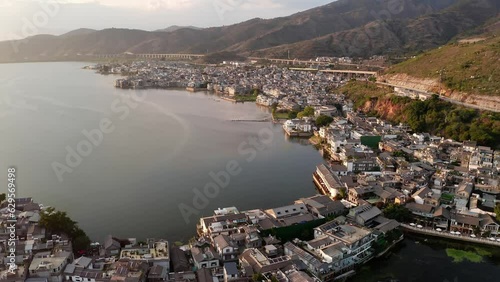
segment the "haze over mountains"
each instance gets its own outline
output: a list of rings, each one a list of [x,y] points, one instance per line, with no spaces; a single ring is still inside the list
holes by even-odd
[[[55,60],[72,60],[99,54],[118,54],[126,52],[139,53],[185,53],[202,54],[225,51],[229,51],[248,56],[284,58],[311,58],[317,56],[366,56],[388,54],[400,55],[434,48],[446,43],[459,34],[482,25],[499,15],[500,10],[498,0],[403,0],[399,1],[387,0],[341,0],[286,17],[271,19],[254,19],[234,25],[200,29],[193,27],[174,27],[152,32],[140,30],[120,29],[109,29],[101,30],[79,29],[60,36],[38,35],[23,40],[0,42],[0,62]]]

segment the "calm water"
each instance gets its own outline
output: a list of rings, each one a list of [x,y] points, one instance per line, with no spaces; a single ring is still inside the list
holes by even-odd
[[[480,281],[495,282],[500,281],[500,249],[492,247],[457,243],[456,241],[447,241],[436,239],[421,237],[416,237],[407,234],[406,239],[397,246],[392,253],[385,258],[374,260],[362,267],[356,276],[349,280],[349,282],[366,282],[389,281],[395,278],[401,282],[473,282]],[[461,262],[454,262],[454,259],[448,256],[446,252],[446,248],[469,251],[473,254],[482,254],[482,262],[476,263],[465,260]]]
[[[31,196],[37,201],[68,212],[94,240],[102,241],[108,233],[116,236],[144,238],[151,237],[183,240],[195,234],[195,222],[201,215],[211,215],[215,209],[234,205],[240,209],[266,208],[287,204],[300,197],[316,194],[310,175],[323,158],[308,143],[286,140],[280,127],[267,122],[234,122],[230,120],[268,118],[270,113],[252,103],[238,104],[221,101],[210,95],[182,91],[144,90],[139,92],[115,89],[112,84],[117,77],[100,75],[88,70],[82,70],[83,63],[39,63],[35,64],[0,64],[0,114],[0,153],[2,157],[2,172],[9,165],[18,166],[18,197]],[[229,185],[204,207],[186,223],[179,209],[180,202],[193,207],[194,189],[202,190],[211,181],[210,172],[219,173],[232,161],[238,162],[242,173],[231,178]],[[73,151],[87,138],[82,132],[98,129],[103,118],[111,122],[115,131],[103,135],[102,141],[74,168],[67,166],[73,172],[61,172],[62,183],[52,167],[55,162],[66,166],[67,146]],[[253,149],[250,138],[258,138],[260,131],[263,142],[271,141],[265,146],[258,145],[259,150]],[[130,98],[140,96],[143,101],[139,104]],[[5,173],[1,173],[1,181],[5,182]],[[83,153],[89,152],[83,144]]]
[[[139,92],[115,89],[112,84],[117,77],[100,75],[82,69],[83,63],[39,63],[35,64],[0,64],[0,150],[2,172],[11,164],[18,168],[18,197],[32,196],[39,202],[68,212],[93,239],[101,241],[108,233],[120,237],[153,237],[184,241],[195,234],[195,219],[202,215],[210,215],[214,209],[234,205],[240,209],[265,208],[287,204],[298,198],[316,194],[310,175],[323,158],[308,143],[286,140],[280,127],[269,123],[235,122],[231,120],[268,118],[269,112],[250,103],[237,104],[221,101],[210,95],[180,91],[145,90]],[[445,254],[446,246],[441,243],[430,245],[407,239],[391,256],[366,265],[353,281],[378,281],[391,276],[401,281],[452,282],[479,281],[500,281],[500,270],[497,260],[485,257],[483,263],[455,262]],[[208,173],[223,171],[231,161],[236,161],[241,169],[240,175],[231,177],[229,184],[186,224],[179,209],[179,204],[193,205],[194,189],[202,190],[212,180]],[[70,172],[62,173],[60,182],[53,168],[55,162],[66,165],[67,147],[76,151],[79,144],[88,139],[82,132],[97,129],[107,118],[114,130],[104,134],[102,139]],[[267,142],[272,131],[273,140],[251,159],[253,150],[250,144],[252,138],[258,138],[260,132],[266,132],[261,140]],[[144,97],[140,103],[129,99],[135,95]],[[0,173],[0,181],[5,182],[5,173]]]

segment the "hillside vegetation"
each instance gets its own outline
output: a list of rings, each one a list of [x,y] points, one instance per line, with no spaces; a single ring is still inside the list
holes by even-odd
[[[487,38],[481,38],[465,40],[461,42],[451,43],[440,48],[427,52],[407,61],[391,67],[386,73],[390,75],[403,73],[416,78],[426,78],[437,79],[442,85],[450,90],[465,92],[470,94],[491,95],[500,95],[500,37],[494,36]],[[482,40],[477,42],[474,40]]]
[[[500,113],[474,110],[446,102],[441,100],[436,96],[426,101],[415,100],[405,97],[401,97],[393,95],[391,89],[384,87],[380,87],[373,83],[365,82],[353,81],[338,90],[345,94],[354,101],[356,109],[360,110],[374,116],[380,117],[394,123],[405,123],[409,125],[414,132],[426,132],[460,141],[471,140],[476,141],[480,144],[490,146],[494,148],[499,148],[500,132]]]

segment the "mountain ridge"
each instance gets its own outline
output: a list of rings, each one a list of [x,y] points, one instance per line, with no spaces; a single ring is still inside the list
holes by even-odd
[[[218,52],[233,52],[246,55],[277,56],[284,57],[287,49],[291,49],[294,56],[311,58],[316,55],[343,56],[368,56],[378,52],[382,55],[390,52],[401,54],[410,51],[426,50],[445,43],[462,31],[479,26],[498,13],[498,5],[495,0],[403,0],[399,1],[385,0],[376,1],[368,0],[340,0],[285,17],[270,19],[254,18],[234,25],[196,29],[181,27],[169,32],[114,28],[95,31],[87,29],[76,30],[57,37],[36,36],[17,41],[0,42],[0,62],[9,62],[51,59],[55,60],[74,59],[80,56],[94,56],[99,54],[144,53],[183,53],[204,54]],[[438,27],[447,23],[448,30],[442,31],[438,29],[428,38],[424,32],[419,32],[417,40],[413,40],[409,34],[412,28],[417,27],[426,32],[428,26]],[[357,39],[365,29],[368,30],[379,27],[381,37],[367,43]],[[439,14],[456,5],[464,7],[468,5],[477,5],[480,13],[468,12],[464,9],[459,10],[455,16],[451,13],[443,15]],[[349,48],[339,48],[347,43]],[[461,22],[456,18],[468,19]],[[301,51],[294,54],[295,49]]]

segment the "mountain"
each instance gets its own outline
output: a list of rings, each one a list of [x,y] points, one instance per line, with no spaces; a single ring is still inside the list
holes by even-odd
[[[190,29],[199,30],[203,29],[198,27],[192,26],[181,26],[173,25],[168,27],[164,29],[155,30],[157,31],[155,32],[173,32],[182,29]]]
[[[234,25],[201,29],[189,28],[176,28],[151,32],[139,30],[116,29],[73,31],[70,35],[54,36],[40,35],[17,41],[0,42],[0,62],[39,60],[58,60],[79,59],[97,54],[117,54],[126,52],[139,53],[188,53],[203,54],[223,51],[245,55],[283,57],[289,49],[294,57],[309,58],[319,55],[336,56],[383,54],[391,53],[400,54],[410,51],[424,50],[445,43],[459,33],[483,24],[489,19],[496,16],[499,10],[497,0],[376,0],[339,0],[329,4],[285,17],[270,19],[256,18]]]
[[[258,57],[282,57],[289,51],[292,58],[310,58],[311,54],[315,56],[367,56],[383,54],[403,54],[431,49],[445,44],[455,36],[482,25],[488,20],[497,16],[500,11],[496,0],[480,0],[476,1],[460,1],[442,10],[433,12],[411,19],[402,19],[392,18],[384,20],[372,21],[363,26],[326,35],[314,39],[251,52],[250,55]]]

